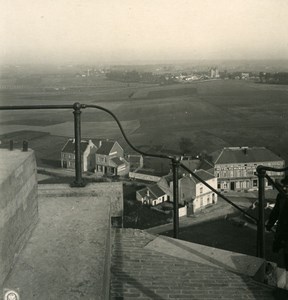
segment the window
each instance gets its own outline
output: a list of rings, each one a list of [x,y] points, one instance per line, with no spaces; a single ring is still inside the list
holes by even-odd
[[[203,206],[203,197],[200,197],[200,206]]]
[[[203,191],[203,187],[200,187],[200,192],[202,195]]]
[[[253,187],[257,187],[258,185],[258,184],[257,180],[253,180]]]

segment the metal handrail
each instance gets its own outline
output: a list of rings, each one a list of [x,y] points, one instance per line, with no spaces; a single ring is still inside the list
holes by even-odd
[[[81,109],[89,108],[93,108],[101,110],[109,114],[116,122],[127,144],[136,152],[144,156],[168,159],[172,161],[173,179],[173,213],[174,237],[178,238],[179,225],[178,204],[179,193],[178,192],[178,171],[180,166],[215,193],[231,205],[253,220],[258,225],[257,252],[258,256],[264,257],[264,220],[263,215],[264,208],[263,204],[264,190],[264,177],[266,177],[269,182],[273,181],[266,173],[266,171],[284,172],[288,170],[288,167],[280,169],[262,166],[258,166],[257,170],[259,178],[259,217],[258,219],[251,215],[231,201],[226,197],[215,189],[184,165],[181,162],[181,158],[177,156],[161,154],[147,153],[136,148],[129,140],[126,135],[120,122],[113,112],[101,106],[88,104],[90,105],[82,104],[77,102],[72,105],[41,105],[19,106],[0,106],[0,110],[11,110],[44,109],[73,109],[74,119],[75,150],[75,181],[70,185],[76,187],[84,187],[85,183],[82,178],[81,157],[80,147],[81,139]],[[277,189],[282,190],[280,186],[274,183]]]
[[[173,211],[174,223],[173,221],[174,229],[174,238],[178,238],[179,232],[179,226],[178,203],[178,171],[180,158],[176,156],[165,155],[148,153],[142,151],[136,148],[129,140],[126,135],[120,122],[113,112],[101,106],[95,105],[91,105],[81,104],[77,102],[72,105],[40,105],[18,106],[0,106],[0,110],[30,110],[37,109],[69,109],[73,108],[74,120],[75,151],[75,180],[71,184],[72,187],[84,187],[85,183],[82,177],[81,154],[80,148],[81,144],[81,109],[88,108],[95,108],[106,112],[111,115],[118,125],[121,132],[125,140],[130,147],[135,151],[145,156],[167,159],[171,160],[172,164],[173,172]]]

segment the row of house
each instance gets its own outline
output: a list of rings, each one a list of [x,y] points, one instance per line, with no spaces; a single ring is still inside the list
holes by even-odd
[[[89,171],[101,176],[106,175],[117,176],[117,175],[121,176],[125,175],[129,173],[129,163],[124,157],[124,151],[117,141],[107,140],[98,140],[82,140],[80,144],[81,157],[82,167],[82,171],[85,172]],[[61,167],[69,169],[75,169],[75,139],[69,139],[66,143],[62,149],[61,154]]]
[[[183,160],[180,162],[193,171],[208,184],[218,191],[225,192],[241,192],[258,190],[258,179],[256,170],[259,165],[263,165],[276,168],[284,168],[285,161],[268,149],[264,147],[226,147],[218,151],[213,152],[204,159]],[[179,189],[179,204],[183,204],[187,206],[187,214],[191,214],[208,206],[217,203],[217,195],[207,187],[184,170],[178,181]],[[165,201],[173,201],[173,179],[171,173],[159,179],[154,185],[142,189],[136,193],[136,199],[144,204],[153,206],[161,203]],[[266,172],[272,179],[276,180],[282,178],[282,174],[270,172]],[[272,187],[266,179],[265,182],[265,189],[272,189]]]
[[[264,147],[226,147],[222,149],[214,152],[201,159],[182,160],[182,164],[193,171],[215,189],[222,192],[241,192],[258,190],[258,179],[256,170],[259,165],[263,165],[276,168],[283,168],[285,165],[285,161],[270,150]],[[155,183],[136,192],[136,199],[144,204],[154,206],[166,201],[173,201],[173,180],[171,173],[161,177],[142,170],[143,164],[143,157],[138,155],[131,155],[127,158],[131,162],[133,172],[129,173],[130,165],[128,161],[124,158],[124,151],[117,141],[107,140],[81,140],[81,150],[82,170],[93,172],[100,176],[107,175],[129,175],[130,179],[146,180]],[[182,173],[179,179],[179,204],[186,205],[188,213],[193,213],[210,205],[217,203],[217,195],[188,173],[181,169]],[[62,168],[75,169],[75,143],[74,139],[69,139],[62,149],[61,156],[61,164]],[[280,179],[283,175],[278,173],[266,172],[274,180]],[[265,189],[273,189],[266,179],[265,184]]]
[[[187,175],[183,172],[178,181],[179,199],[179,204],[187,206],[187,214],[192,214],[208,206],[217,203],[217,194],[216,194],[195,178],[190,175]],[[165,176],[164,176],[156,183],[154,185],[148,186],[136,192],[136,199],[143,204],[154,206],[159,204],[165,201],[169,201],[173,202],[173,176],[171,173]],[[215,189],[217,188],[217,178],[211,173],[207,171],[203,170],[196,170],[195,173],[204,180]]]

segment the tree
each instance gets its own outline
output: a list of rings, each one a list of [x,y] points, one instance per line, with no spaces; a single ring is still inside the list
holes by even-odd
[[[192,152],[194,143],[192,142],[190,138],[181,137],[180,141],[179,142],[179,147],[182,154],[184,155]]]

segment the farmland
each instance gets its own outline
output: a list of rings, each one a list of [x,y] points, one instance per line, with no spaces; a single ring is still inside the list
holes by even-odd
[[[182,138],[190,139],[192,145],[187,154],[195,155],[204,150],[210,152],[225,146],[266,146],[288,161],[288,121],[287,117],[288,99],[288,87],[283,85],[264,85],[242,80],[218,80],[168,86],[148,85],[136,83],[124,84],[99,78],[95,84],[76,88],[66,88],[62,90],[36,88],[11,90],[0,90],[0,105],[65,104],[71,104],[75,102],[100,105],[111,110],[120,120],[131,142],[140,149],[152,152],[171,153],[183,154],[179,146]],[[59,161],[61,148],[67,138],[73,136],[73,117],[72,110],[55,111],[49,110],[40,110],[36,111],[0,111],[0,138],[4,147],[10,137],[14,139],[20,144],[23,130],[31,148],[35,149],[39,165],[58,165],[54,163]],[[84,109],[82,115],[82,137],[91,138],[111,138],[119,140],[127,152],[131,151],[124,141],[117,126],[111,117],[103,112],[92,109]],[[170,166],[164,165],[164,171]]]

